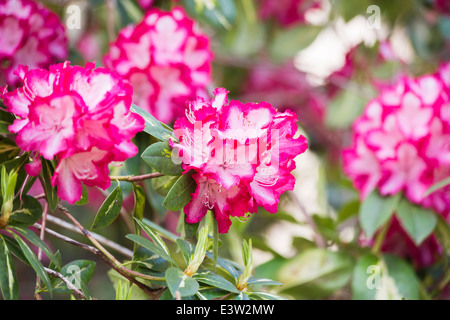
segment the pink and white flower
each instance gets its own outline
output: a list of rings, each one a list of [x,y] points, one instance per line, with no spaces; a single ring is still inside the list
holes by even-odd
[[[133,103],[154,115],[159,120],[168,124],[184,114],[185,101],[194,99],[198,96],[206,96],[205,87],[211,82],[211,69],[212,53],[210,49],[208,37],[202,33],[196,23],[188,17],[181,7],[177,7],[169,12],[162,11],[156,8],[149,9],[141,22],[134,26],[127,27],[121,31],[116,41],[110,45],[110,49],[104,60],[105,65],[119,74],[130,82],[134,89]]]
[[[311,9],[320,8],[321,4],[319,0],[259,0],[260,5],[259,14],[261,18],[265,20],[270,19],[274,19],[280,24],[285,27],[291,26],[295,24],[305,23],[306,19],[306,12]]]
[[[26,65],[30,68],[46,68],[50,65],[65,59],[68,54],[68,41],[65,34],[65,29],[59,20],[58,16],[50,11],[38,2],[31,0],[4,0],[0,2],[0,86],[7,84],[11,87],[14,87],[20,83],[20,79],[13,73],[19,65]]]
[[[48,71],[43,69],[30,70],[22,66],[16,71],[25,85],[13,91],[0,96],[9,111],[18,117],[9,128],[11,132],[17,134],[16,143],[22,150],[34,153],[36,160],[26,167],[29,174],[36,175],[40,172],[39,155],[48,160],[56,159],[58,163],[51,183],[57,187],[58,196],[72,204],[81,198],[82,190],[82,183],[88,186],[97,186],[103,189],[108,188],[110,184],[108,164],[123,161],[137,153],[137,148],[131,141],[135,134],[144,129],[144,120],[136,114],[130,112],[132,87],[116,74],[105,68],[95,68],[94,64],[88,63],[85,67],[71,66],[67,62],[51,66]]]
[[[378,97],[370,101],[361,117],[356,120],[353,126],[353,145],[343,151],[344,169],[363,199],[375,188],[383,195],[392,195],[402,192],[407,199],[413,203],[435,211],[443,216],[450,224],[450,187],[446,187],[425,197],[426,191],[433,185],[450,176],[450,121],[447,110],[450,103],[450,73],[449,65],[443,65],[437,73],[416,78],[403,76],[393,85],[383,88]]]
[[[192,170],[197,187],[192,199],[184,209],[187,223],[198,223],[209,210],[213,211],[221,233],[226,233],[231,225],[230,217],[235,216],[241,217],[249,213],[255,213],[260,206],[272,213],[276,213],[281,193],[294,188],[295,179],[291,172],[295,167],[294,158],[307,149],[307,141],[305,137],[298,135],[297,116],[289,111],[279,112],[268,103],[243,103],[234,100],[228,101],[227,91],[221,87],[214,91],[215,98],[210,101],[200,98],[189,103],[185,118],[175,121],[174,133],[178,141],[170,142],[181,162],[185,172]]]

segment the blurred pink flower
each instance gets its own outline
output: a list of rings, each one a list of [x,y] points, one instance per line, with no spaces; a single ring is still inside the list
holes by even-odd
[[[50,65],[65,59],[68,54],[68,41],[65,34],[65,29],[59,20],[58,16],[51,12],[38,2],[30,0],[4,0],[0,2],[0,86],[7,84],[13,88],[19,84],[20,80],[14,73],[18,65],[26,65],[30,68],[46,68]]]
[[[308,149],[306,137],[296,135],[298,128],[296,115],[289,111],[279,112],[268,103],[242,103],[238,101],[228,101],[227,91],[221,87],[214,91],[215,97],[211,102],[200,98],[189,103],[186,117],[175,121],[174,133],[179,142],[173,142],[172,146],[180,158],[184,171],[194,170],[193,177],[198,184],[192,199],[184,209],[187,223],[195,223],[200,221],[209,209],[213,211],[219,226],[219,232],[226,233],[231,225],[230,216],[243,216],[247,213],[255,213],[258,207],[263,207],[271,213],[276,213],[281,193],[294,188],[295,177],[290,173],[295,167],[294,158]]]
[[[16,142],[23,151],[30,151],[48,160],[58,159],[58,165],[52,178],[52,184],[58,187],[57,191],[60,198],[72,204],[81,198],[83,183],[88,186],[97,186],[105,190],[110,184],[108,165],[114,161],[123,161],[137,153],[137,148],[131,141],[135,134],[143,129],[144,121],[139,115],[130,112],[132,87],[118,76],[105,68],[94,68],[94,64],[88,63],[86,67],[72,66],[68,62],[50,66],[50,70],[36,69],[30,70],[22,65],[17,71],[25,86],[0,96],[9,111],[18,117],[9,128],[11,132],[17,134]],[[26,167],[29,174],[35,175],[39,174],[40,164],[38,160]]]
[[[173,121],[184,114],[185,104],[186,99],[194,99],[199,95],[206,96],[205,88],[211,81],[211,69],[212,53],[210,49],[208,37],[201,33],[196,23],[187,16],[181,7],[176,7],[168,13],[155,8],[149,10],[142,21],[135,26],[129,26],[121,31],[115,43],[111,44],[109,52],[104,59],[105,65],[116,71],[133,85],[134,89],[133,103],[148,111],[161,121],[167,123]]]
[[[434,184],[450,175],[450,119],[447,115],[447,111],[450,105],[450,70],[449,65],[443,65],[437,73],[414,78],[403,76],[398,82],[391,86],[382,88],[380,95],[368,104],[362,116],[356,120],[353,126],[353,146],[344,151],[344,170],[361,193],[361,198],[365,198],[376,187],[382,195],[392,195],[402,191],[411,202],[433,209],[445,217],[449,216],[450,210],[450,188],[445,188],[424,198],[424,192]]]
[[[446,14],[450,14],[450,2],[447,0],[435,0],[435,8],[440,11]]]
[[[260,9],[259,10],[260,17],[265,20],[270,19],[274,19],[280,24],[285,27],[291,26],[295,24],[305,23],[305,17],[306,13],[309,9],[318,8],[322,7],[320,1],[316,0],[259,0]]]
[[[143,8],[141,9],[147,10],[151,8],[154,2],[154,0],[138,0],[139,5]]]

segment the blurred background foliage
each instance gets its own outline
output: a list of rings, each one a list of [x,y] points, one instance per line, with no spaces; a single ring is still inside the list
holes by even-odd
[[[244,220],[235,218],[228,234],[221,235],[220,255],[243,265],[241,251],[243,239],[252,239],[255,276],[273,279],[285,284],[275,291],[286,298],[299,299],[449,298],[448,283],[440,281],[449,275],[446,259],[427,269],[417,269],[409,259],[390,254],[377,255],[359,241],[361,232],[359,196],[343,173],[340,156],[341,149],[349,144],[351,124],[361,113],[368,100],[377,95],[376,84],[393,82],[399,73],[419,75],[434,71],[440,62],[449,60],[450,16],[437,11],[432,0],[323,0],[319,8],[313,8],[306,13],[306,20],[285,26],[274,18],[262,19],[260,13],[264,0],[156,0],[153,5],[165,9],[181,4],[210,37],[214,54],[213,87],[226,87],[230,92],[230,98],[243,101],[268,101],[279,109],[290,108],[299,115],[301,131],[309,138],[309,151],[299,157],[294,175],[297,179],[295,190],[283,196],[278,214],[270,214],[262,210]],[[67,6],[77,3],[82,9],[82,30],[68,30],[71,48],[69,60],[75,65],[94,60],[100,65],[113,35],[130,23],[137,23],[145,13],[136,0],[106,1],[102,0],[68,1],[44,0],[44,4],[65,19]],[[156,192],[167,183],[167,177],[145,181],[146,201],[144,217],[172,232],[176,232],[180,213],[168,211],[162,205],[163,197]],[[88,286],[93,296],[114,300],[116,295],[109,267],[98,259],[94,276]],[[148,173],[150,169],[139,156],[153,140],[148,135],[140,134],[135,138],[141,152],[136,157],[126,161],[125,165],[111,170],[111,176]],[[70,207],[74,215],[83,225],[92,225],[95,215],[106,195],[90,189],[88,205]],[[133,244],[123,236],[130,231],[124,220],[120,219],[98,233],[131,249]],[[53,238],[49,245],[61,251],[66,262],[77,259],[95,260],[89,253]],[[367,289],[368,266],[378,264],[388,277],[384,292]],[[18,265],[23,295],[34,290],[35,276],[27,267]],[[133,209],[133,191],[130,183],[121,183],[125,209]],[[367,10],[372,4],[380,8],[380,28],[370,28],[369,21],[375,12]],[[91,52],[82,52],[79,47],[83,40],[96,44]],[[450,234],[444,222],[441,235],[449,241]],[[83,241],[83,236],[73,233],[73,239]],[[118,185],[113,183],[107,195]],[[52,225],[57,232],[64,230]],[[434,291],[443,283],[444,287]]]

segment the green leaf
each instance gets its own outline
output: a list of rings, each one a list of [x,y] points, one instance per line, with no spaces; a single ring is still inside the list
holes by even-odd
[[[383,197],[375,190],[367,196],[367,197],[362,203],[360,209],[359,217],[361,226],[368,238],[372,238],[376,231],[390,219],[394,213],[398,206],[401,198],[401,194],[400,193],[394,196],[388,197]]]
[[[11,140],[7,138],[0,136],[0,163],[14,159],[19,153],[20,152],[20,148]],[[1,115],[1,110],[0,113]],[[0,127],[1,129],[1,124]]]
[[[167,195],[171,188],[177,180],[178,180],[179,176],[162,176],[157,178],[151,179],[151,184],[155,192],[164,197],[167,196]]]
[[[137,219],[135,219],[136,222],[142,229],[159,248],[168,256],[170,256],[170,252],[166,244],[156,232],[154,232],[150,226],[143,222]]]
[[[51,296],[52,294],[52,290],[51,283],[49,277],[44,268],[42,264],[38,259],[34,253],[24,241],[16,234],[10,231],[11,235],[12,234],[19,245],[24,255],[31,266],[35,271],[37,275],[43,282],[47,287],[50,294]]]
[[[418,246],[432,233],[436,226],[437,222],[436,216],[434,212],[412,204],[407,199],[402,199],[399,205],[397,212],[397,216],[401,224],[410,237],[414,240],[415,244]]]
[[[89,202],[87,190],[85,185],[83,183],[82,195],[79,201],[75,202],[76,205],[81,206],[82,206],[88,203]]]
[[[215,288],[200,288],[196,295],[200,300],[211,300],[223,297],[230,294],[229,293],[228,291],[227,291]]]
[[[12,229],[14,230],[25,238],[33,244],[41,249],[52,262],[59,267],[61,267],[60,262],[60,260],[56,258],[45,242],[40,239],[32,230],[26,228],[18,227],[13,227]]]
[[[130,290],[130,294],[129,299],[132,300],[148,300],[149,296],[142,290],[137,286],[133,284],[131,284]],[[114,269],[110,269],[107,273],[116,291],[118,290],[119,283],[122,282],[127,282],[129,283],[128,279],[127,279],[121,275],[115,270]]]
[[[343,90],[339,95],[330,102],[327,108],[327,112],[325,120],[326,126],[335,129],[345,129],[349,128],[354,121],[362,112],[366,104],[367,100],[366,98],[361,96],[360,92],[345,90]]]
[[[238,289],[230,282],[221,276],[208,271],[205,272],[196,273],[193,277],[193,278],[199,282],[233,293],[239,293]]]
[[[96,263],[94,261],[84,260],[75,260],[65,265],[61,270],[61,274],[78,289],[82,290],[84,293],[83,287],[89,283],[93,277],[95,272],[96,267]],[[64,294],[69,294],[73,291],[60,279],[54,279],[53,284],[53,289],[55,293]]]
[[[2,294],[4,300],[19,300],[19,291],[17,277],[13,262],[11,253],[3,236],[1,234],[0,237],[0,287]]]
[[[300,25],[288,29],[282,28],[278,29],[275,33],[271,42],[269,48],[271,55],[275,60],[279,62],[284,61],[293,57],[300,51],[304,49],[310,45],[316,38],[322,29],[322,28],[318,26],[308,25]]]
[[[152,144],[143,152],[141,156],[144,161],[151,167],[157,171],[165,175],[174,176],[179,176],[183,173],[183,169],[179,163],[176,164],[172,158],[172,149],[167,141],[157,142]]]
[[[234,295],[234,299],[232,300],[250,300],[250,299],[247,294],[243,292],[239,292],[239,294]]]
[[[41,218],[43,211],[42,207],[39,201],[33,197],[28,195],[22,196],[22,201],[18,198],[14,201],[13,206],[13,211],[11,214],[8,225],[9,226],[27,227],[31,226],[35,223]]]
[[[145,126],[144,131],[157,139],[161,141],[167,141],[170,139],[174,139],[172,132],[168,127],[164,125],[146,111],[136,105],[132,105],[130,109],[132,112],[136,113],[142,117],[145,121]]]
[[[155,244],[149,240],[141,236],[133,234],[129,234],[125,236],[132,241],[153,252],[162,258],[176,265],[176,263],[169,254],[158,245]]]
[[[164,272],[170,265],[168,261],[155,253],[143,247],[139,247],[134,253],[133,258],[133,263],[143,268],[150,270],[154,272]]]
[[[145,218],[143,218],[143,222],[148,225],[166,238],[171,240],[174,242],[179,238],[178,236],[164,228],[150,220]]]
[[[437,183],[432,186],[425,192],[424,197],[426,197],[435,192],[449,185],[450,185],[450,177],[447,178]]]
[[[367,254],[360,258],[354,268],[351,287],[352,289],[352,298],[356,300],[391,300],[402,299],[415,300],[419,299],[419,285],[418,280],[412,267],[405,261],[397,257],[390,255],[384,255],[380,258],[371,254]]]
[[[176,244],[177,244],[183,256],[184,260],[186,264],[189,264],[191,258],[195,251],[195,246],[184,240],[180,238],[176,240]]]
[[[282,283],[269,279],[264,278],[252,277],[247,281],[247,286],[258,285],[266,286],[269,285],[282,285]]]
[[[10,113],[0,109],[0,134],[9,134],[10,132],[8,128],[14,121],[15,119],[14,115]]]
[[[195,180],[192,177],[192,173],[188,172],[188,173],[182,175],[176,182],[172,187],[163,202],[163,206],[172,211],[178,211],[184,208],[191,199],[191,194],[195,192],[196,184]]]
[[[236,269],[234,262],[228,260],[220,257],[217,257],[217,264],[223,268],[226,271],[236,280],[238,279],[239,275]],[[209,259],[214,260],[214,257],[212,253],[210,252],[206,252],[206,255]]]
[[[50,210],[53,211],[56,209],[60,201],[58,197],[56,192],[56,188],[52,186],[51,182],[51,178],[54,173],[54,169],[52,163],[48,160],[41,157],[42,168],[40,176],[41,183],[44,190],[49,207]]]
[[[122,207],[123,197],[122,190],[119,184],[105,200],[98,211],[91,229],[97,229],[105,227],[109,225],[114,222],[119,215]]]
[[[176,297],[176,292],[180,292],[179,293],[181,297],[190,296],[196,294],[199,288],[198,282],[194,279],[186,275],[181,269],[175,267],[171,267],[167,269],[165,275],[166,283],[173,297]]]
[[[204,20],[208,23],[215,27],[222,28],[226,30],[230,29],[235,19],[236,13],[236,9],[233,1],[225,0],[184,0],[183,3],[187,10],[190,15],[194,16],[194,18]]]
[[[299,255],[289,260],[278,272],[278,280],[285,285],[280,289],[280,293],[284,293],[292,296],[295,298],[318,299],[328,296],[332,293],[346,285],[350,279],[353,268],[353,260],[346,254],[339,252],[334,252],[324,249],[316,248],[305,251]]]

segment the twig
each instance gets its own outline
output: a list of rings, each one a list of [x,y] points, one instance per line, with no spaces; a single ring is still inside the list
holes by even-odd
[[[104,245],[116,251],[126,257],[132,259],[133,255],[132,251],[102,236],[95,233],[90,233],[92,237]],[[47,215],[47,220],[52,223],[71,231],[81,234],[83,233],[78,227],[63,220],[57,217],[51,215]]]
[[[151,276],[134,271],[124,267],[114,256],[110,253],[91,235],[89,231],[84,228],[70,213],[67,208],[66,208],[59,204],[58,209],[70,220],[82,231],[83,235],[87,237],[97,249],[101,251],[105,258],[109,260],[109,265],[114,265],[114,269],[117,271],[121,271],[126,274],[142,278],[143,279],[159,281],[164,280],[164,278]]]
[[[88,300],[87,299],[83,292],[76,287],[65,277],[60,273],[51,269],[44,267],[44,270],[50,275],[56,278],[58,278],[62,280],[71,290],[73,290],[76,295],[80,298],[84,300]],[[97,300],[96,298],[92,298],[93,300]]]
[[[55,237],[68,243],[86,250],[99,257],[106,263],[132,283],[137,286],[147,294],[153,298],[157,299],[164,288],[153,289],[135,279],[131,276],[125,272],[117,268],[115,264],[110,260],[98,249],[89,245],[79,242],[66,236],[62,235],[57,232],[47,228],[46,233]],[[40,229],[43,227],[37,223],[33,226],[38,229]]]
[[[288,191],[287,194],[289,197],[300,209],[307,222],[312,228],[314,232],[314,240],[317,246],[321,248],[325,248],[326,244],[325,240],[321,235],[318,229],[316,224],[309,214],[308,213],[303,205],[298,198],[292,191]]]
[[[134,182],[141,181],[149,179],[156,178],[163,176],[164,174],[157,172],[156,173],[152,173],[141,175],[136,176],[132,175],[126,176],[110,176],[110,179],[113,180],[121,181]]]

